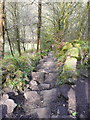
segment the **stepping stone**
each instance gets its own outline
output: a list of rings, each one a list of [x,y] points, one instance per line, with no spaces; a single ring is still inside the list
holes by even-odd
[[[47,84],[43,83],[45,84],[40,84],[40,90],[45,90],[50,89],[50,84]]]
[[[12,99],[6,99],[5,101],[1,101],[0,104],[1,105],[6,105],[7,113],[12,113],[14,109],[17,105]]]
[[[70,85],[65,84],[66,85],[62,85],[60,88],[61,94],[64,98],[68,100],[68,92],[70,88]]]
[[[68,115],[68,107],[64,106],[58,106],[57,109],[57,115]]]
[[[8,113],[12,113],[14,109],[17,105],[14,101],[15,100],[9,99],[9,98],[8,94],[3,94],[2,99],[1,97],[0,104],[1,106],[4,105],[6,106],[7,112]]]
[[[69,97],[68,102],[68,109],[70,114],[73,114],[71,113],[76,112],[76,101],[75,90],[72,88],[71,88],[68,93],[68,99]]]
[[[24,97],[31,103],[40,102],[40,95],[35,91],[29,91],[24,93]]]
[[[43,98],[43,105],[46,106],[50,104],[52,102],[56,102],[58,100],[58,96],[60,96],[59,92],[58,94],[58,89],[54,88],[55,89],[41,91],[41,94]]]
[[[30,89],[35,90],[39,90],[38,85],[36,81],[32,80],[30,83]]]
[[[48,73],[50,74],[46,74],[45,77],[45,83],[47,81],[51,82],[56,80],[57,78],[57,74],[53,73]]]
[[[37,114],[31,114],[29,115],[25,115],[20,117],[21,120],[27,120],[31,119],[32,120],[39,117],[38,116]]]
[[[33,113],[37,113],[39,119],[40,118],[50,118],[51,114],[50,108],[46,107],[42,108],[38,108],[33,110]]]
[[[7,106],[2,104],[1,106],[0,104],[0,120],[2,120],[2,118],[6,117],[7,113]]]
[[[44,72],[32,72],[32,78],[33,80],[38,82],[39,83],[43,83],[44,82],[45,74]]]

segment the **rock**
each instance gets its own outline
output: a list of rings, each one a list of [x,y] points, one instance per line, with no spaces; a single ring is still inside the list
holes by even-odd
[[[30,89],[34,91],[38,91],[39,90],[38,86],[30,86]]]
[[[9,98],[9,95],[7,94],[3,94],[2,99],[4,101]]]
[[[50,60],[49,62],[46,62],[42,65],[46,68],[47,67],[51,67],[49,68],[53,67],[54,68],[55,67],[55,63],[54,62]]]
[[[7,93],[12,92],[12,89],[8,87],[4,87],[3,90],[6,94]]]
[[[52,115],[51,118],[55,118],[54,119],[59,117],[57,116],[59,115]]]
[[[73,45],[71,43],[67,42],[65,42],[65,44],[63,48],[62,47],[63,52],[65,50],[67,50],[73,47]]]
[[[17,105],[12,99],[3,99],[0,101],[0,105],[6,105],[7,107],[7,113],[12,113],[14,109]]]
[[[79,57],[79,49],[74,47],[73,47],[66,52],[66,56],[77,57]]]
[[[45,90],[50,89],[50,84],[47,84],[43,83],[45,84],[40,84],[40,90]]]
[[[77,79],[77,74],[78,76],[76,69],[77,63],[77,59],[72,57],[68,56],[64,64],[62,75],[61,74],[61,79],[63,79],[67,84],[67,82],[71,83],[75,83]]]
[[[37,67],[37,69],[40,69],[42,65],[40,64],[38,64]]]
[[[64,84],[66,85],[62,85],[60,88],[61,95],[66,99],[68,100],[68,92],[70,88],[70,85]]]
[[[50,74],[46,74],[45,77],[45,83],[47,81],[51,82],[57,79],[57,75],[54,73],[48,73]]]
[[[32,103],[37,102],[41,101],[40,100],[40,95],[35,91],[29,91],[25,93],[24,92],[24,97],[30,102]]]
[[[0,119],[4,118],[5,116],[6,118],[7,112],[7,106],[2,104],[1,106],[0,104]]]
[[[47,84],[43,83],[45,84],[40,84],[41,89],[44,89],[42,90],[46,89],[50,89],[50,84]]]
[[[36,81],[32,80],[30,83],[31,86],[37,86],[38,85]]]
[[[57,113],[57,115],[68,115],[68,107],[58,106]]]
[[[9,99],[9,95],[7,94],[3,94],[3,95],[0,101],[0,105],[6,105],[7,107],[7,113],[12,113],[14,109],[17,105],[14,101],[15,100]]]
[[[38,71],[40,72],[49,73],[49,71],[45,69],[39,69]]]
[[[4,104],[7,105],[7,113],[12,113],[14,109],[17,105],[12,99],[7,99]]]
[[[43,96],[43,101],[47,102],[46,101],[48,102],[57,101],[58,96],[58,92],[56,88],[53,88],[55,89],[41,91],[41,95]]]
[[[71,120],[75,118],[69,115],[62,115],[60,118]]]
[[[39,83],[43,83],[44,82],[44,78],[45,74],[44,72],[32,72],[32,78],[33,80],[38,82]]]
[[[50,118],[51,114],[50,108],[46,107],[42,108],[38,108],[33,110],[33,112],[37,113],[39,119],[40,118]]]
[[[68,109],[70,113],[75,112],[76,112],[76,100],[75,91],[72,87],[68,92],[68,99],[69,97],[68,102]]]
[[[76,72],[77,59],[75,58],[73,58],[69,56],[66,58],[66,60],[64,64],[63,71],[66,72],[66,71],[71,72]]]
[[[39,90],[38,85],[36,81],[32,80],[30,83],[30,89],[35,90]]]
[[[34,120],[39,117],[38,116],[35,112],[34,114],[26,115],[21,116],[20,119],[22,120],[26,120],[33,119],[31,120],[35,119]]]

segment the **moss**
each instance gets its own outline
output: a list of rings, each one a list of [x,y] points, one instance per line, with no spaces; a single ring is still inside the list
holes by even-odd
[[[73,47],[74,46],[70,43],[68,42],[67,41],[62,49],[64,51],[69,49]]]
[[[66,56],[68,56],[77,57],[78,59],[79,55],[79,49],[74,47],[73,47],[66,52]]]
[[[77,60],[78,59],[74,58],[68,56],[66,59],[65,63],[64,64],[63,71],[70,71],[71,72],[76,71]]]
[[[80,48],[80,44],[78,43],[76,43],[75,42],[74,47],[79,48]]]

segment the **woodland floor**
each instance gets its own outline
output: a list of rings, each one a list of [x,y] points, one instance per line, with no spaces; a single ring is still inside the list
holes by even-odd
[[[12,118],[28,118],[26,119],[33,118],[69,118],[67,119],[74,118],[88,118],[88,103],[87,99],[88,93],[88,79],[83,77],[84,78],[79,77],[75,85],[71,85],[65,84],[61,86],[57,86],[56,82],[58,78],[58,71],[56,68],[56,60],[53,56],[53,54],[51,51],[48,55],[41,60],[40,61],[37,67],[37,71],[33,73],[35,74],[44,73],[44,78],[42,74],[41,76],[41,80],[39,82],[38,80],[38,84],[37,88],[33,88],[33,90],[27,88],[24,92],[25,93],[18,93],[18,95],[14,95],[16,94],[12,91],[11,92],[7,90],[8,91],[4,91],[9,95],[9,98],[14,100],[14,102],[18,105],[14,110],[14,111],[11,115],[7,115],[7,117]],[[75,116],[72,114],[77,113],[77,117],[75,114]],[[24,95],[26,95],[27,99],[25,99]],[[33,77],[35,77],[34,75]]]

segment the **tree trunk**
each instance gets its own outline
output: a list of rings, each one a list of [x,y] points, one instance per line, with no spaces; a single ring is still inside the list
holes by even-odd
[[[14,56],[12,47],[9,35],[7,28],[7,24],[6,15],[5,16],[5,26],[7,37],[8,42],[10,47],[10,49],[12,56]]]
[[[41,30],[41,22],[42,24],[41,20],[42,16],[41,18],[42,8],[42,0],[38,0],[38,18],[37,31],[37,52],[40,52],[40,42]]]
[[[25,26],[23,26],[24,34],[23,46],[24,52],[26,51],[25,46]]]
[[[90,2],[88,2],[88,41],[90,41]]]
[[[1,60],[4,56],[4,42],[5,44],[4,35],[4,2],[0,2],[0,58]]]
[[[18,51],[19,55],[20,57],[21,55],[21,51],[20,44],[19,31],[18,26],[16,26],[16,34],[17,46]]]
[[[16,36],[17,48],[19,55],[20,57],[21,55],[21,53],[20,42],[19,29],[18,25],[15,26]],[[14,15],[15,13],[15,19],[14,24],[17,24],[19,20],[19,13],[17,12],[18,10],[18,5],[17,4],[19,3],[15,3],[15,8],[14,13],[15,11]]]

